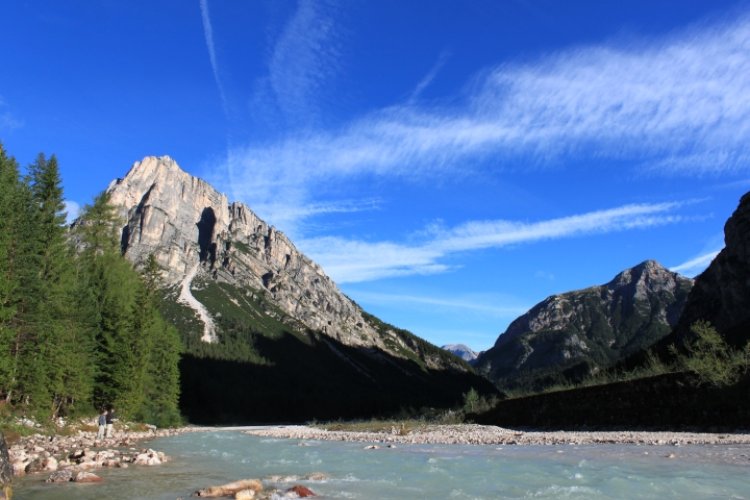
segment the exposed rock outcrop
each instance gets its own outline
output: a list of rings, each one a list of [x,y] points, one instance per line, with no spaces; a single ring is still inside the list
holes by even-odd
[[[750,338],[750,193],[746,193],[741,199],[738,207],[725,224],[725,246],[705,271],[696,278],[695,285],[690,293],[682,315],[673,333],[660,344],[666,345],[677,341],[678,343],[690,334],[690,326],[698,320],[708,320],[733,346],[742,347]]]
[[[657,341],[668,334],[679,318],[692,285],[692,281],[666,269],[654,261],[646,261],[619,274],[607,284],[549,297],[512,322],[493,347],[479,356],[475,365],[492,380],[502,386],[510,388],[522,386],[537,389],[559,382],[579,379]]]

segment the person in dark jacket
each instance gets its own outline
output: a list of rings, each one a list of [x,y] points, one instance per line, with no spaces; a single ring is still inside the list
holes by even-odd
[[[110,408],[106,414],[105,420],[106,424],[106,438],[112,437],[113,433],[113,422],[116,420],[114,408],[110,407]]]

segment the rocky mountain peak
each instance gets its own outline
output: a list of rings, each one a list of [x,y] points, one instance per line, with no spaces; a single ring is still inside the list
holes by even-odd
[[[682,279],[689,280],[689,278],[683,277],[669,270],[654,260],[647,260],[639,264],[620,273],[611,281],[605,286],[613,292],[623,288],[629,288],[634,297],[638,299],[644,299],[651,292],[666,291],[670,291],[674,289],[678,280]]]
[[[123,221],[121,240],[123,254],[137,265],[143,264],[152,253],[164,271],[165,286],[175,291],[176,300],[192,309],[205,327],[202,339],[209,342],[217,341],[214,321],[216,312],[197,300],[192,291],[206,283],[221,284],[222,301],[273,304],[293,329],[300,331],[311,330],[349,346],[377,348],[401,357],[412,355],[419,341],[410,346],[405,336],[365,316],[362,310],[341,292],[320,266],[300,252],[284,234],[262,220],[247,206],[239,202],[233,202],[206,182],[183,171],[171,157],[150,157],[135,163],[124,178],[113,181],[108,188],[112,204],[117,207]],[[446,358],[421,352],[427,367],[445,367]],[[264,314],[278,314],[268,309]]]
[[[687,295],[693,284],[691,280],[670,271],[654,260],[647,260],[618,274],[607,284],[551,296],[533,307],[525,314],[514,320],[496,342],[493,348],[481,354],[476,364],[495,381],[504,381],[512,384],[522,378],[533,379],[543,372],[548,377],[578,366],[582,375],[610,364],[642,347],[650,345],[669,333],[681,314]]]

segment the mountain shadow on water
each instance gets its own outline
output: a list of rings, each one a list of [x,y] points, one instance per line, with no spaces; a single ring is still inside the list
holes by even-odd
[[[430,370],[412,360],[395,357],[377,349],[350,347],[327,337],[313,335],[307,338],[286,332],[276,338],[260,335],[253,337],[253,348],[263,361],[257,362],[220,359],[189,354],[183,356],[180,367],[182,384],[181,410],[191,423],[208,425],[283,422],[303,422],[315,419],[323,420],[365,418],[384,416],[425,407],[445,408],[461,405],[464,394],[473,387],[481,394],[490,395],[497,394],[492,384],[475,374],[456,370]]]

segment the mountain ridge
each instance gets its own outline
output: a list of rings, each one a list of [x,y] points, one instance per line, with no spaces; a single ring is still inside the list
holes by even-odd
[[[668,270],[653,260],[647,260],[618,274],[606,284],[550,296],[513,321],[490,349],[482,353],[474,365],[491,380],[503,387],[516,388],[528,385],[537,390],[556,383],[579,380],[654,342],[667,335],[679,317],[693,281]]]

